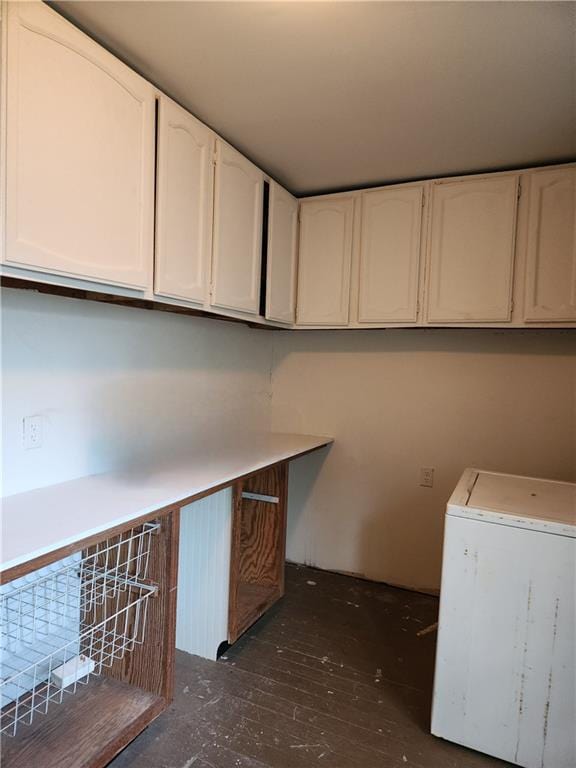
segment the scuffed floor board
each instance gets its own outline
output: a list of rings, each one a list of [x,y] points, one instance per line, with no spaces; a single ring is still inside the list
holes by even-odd
[[[362,573],[351,572],[342,570],[318,568],[319,567],[296,562],[291,560],[287,560],[288,565],[296,567],[305,567],[312,571],[313,570],[349,577],[359,580],[407,591],[419,594],[429,595],[435,597],[439,597],[440,591],[438,588],[425,587],[405,585],[404,584],[378,581],[370,578]]]
[[[506,764],[438,739],[429,734],[430,711],[436,632],[417,635],[437,620],[438,602],[436,598],[302,566],[289,565],[286,571],[287,595],[216,662],[177,652],[176,691],[174,705],[111,763],[111,768],[309,768],[316,765],[331,768],[493,768]]]

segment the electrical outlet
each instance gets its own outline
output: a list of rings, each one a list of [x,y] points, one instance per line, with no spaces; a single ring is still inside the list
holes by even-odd
[[[420,470],[420,478],[419,485],[425,487],[433,487],[434,479],[434,468],[430,467],[422,467]]]
[[[42,445],[43,432],[42,425],[42,416],[31,416],[23,418],[23,436],[24,448],[28,450],[29,449],[40,448]]]

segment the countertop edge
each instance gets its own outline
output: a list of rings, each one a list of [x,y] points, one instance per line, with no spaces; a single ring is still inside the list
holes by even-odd
[[[117,517],[96,526],[84,528],[67,537],[62,538],[0,563],[0,575],[13,569],[106,531],[170,507],[185,506],[204,496],[228,487],[241,478],[279,463],[296,459],[331,445],[334,441],[333,437],[279,433],[269,433],[272,436],[308,439],[313,444],[305,445],[298,449],[279,451],[264,459],[247,464],[244,472],[231,474],[225,473],[217,480],[203,485],[191,487],[188,493],[167,497],[160,503],[139,507],[125,515]],[[60,485],[63,486],[69,483],[62,483],[6,497],[1,500],[5,504],[19,497],[43,491],[50,493]],[[80,484],[88,480],[113,478],[117,473],[111,472],[94,475],[90,475],[67,482]]]

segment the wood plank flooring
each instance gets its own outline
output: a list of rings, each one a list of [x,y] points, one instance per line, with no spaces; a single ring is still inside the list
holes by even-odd
[[[364,581],[297,566],[288,566],[286,574],[286,596],[215,663],[178,652],[176,662],[175,703],[111,763],[112,768],[308,768],[315,766],[330,768],[492,768],[509,765],[430,736],[429,723],[436,633],[420,636],[416,633],[437,621],[437,599]]]

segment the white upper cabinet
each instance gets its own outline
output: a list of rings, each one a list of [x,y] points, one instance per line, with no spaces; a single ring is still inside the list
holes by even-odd
[[[298,325],[346,326],[349,321],[350,281],[354,202],[353,197],[340,197],[311,199],[300,202],[300,222],[297,317]]]
[[[576,321],[576,167],[553,170],[536,171],[529,174],[529,203],[526,266],[526,275],[524,317],[525,321]]]
[[[361,198],[361,230],[358,315],[359,323],[382,323],[413,322],[417,320],[422,211],[424,196],[423,186],[411,187],[404,186],[362,193]]]
[[[263,173],[238,152],[222,141],[217,139],[217,156],[216,160],[212,278],[212,305],[226,309],[258,314],[261,270],[263,193]]]
[[[433,323],[510,322],[512,303],[511,297],[514,257],[518,179],[518,175],[504,175],[477,179],[466,179],[432,184],[427,320]]]
[[[278,184],[272,181],[270,185],[268,230],[266,318],[272,320],[285,323],[293,323],[295,319],[296,293],[298,217],[298,201]]]
[[[168,98],[161,97],[159,104],[157,159],[156,242],[154,287],[156,294],[201,303],[205,301],[210,262],[212,229],[213,163],[215,135],[209,129]]]
[[[9,265],[140,289],[150,287],[153,261],[155,91],[151,85],[41,2],[9,3],[8,7],[7,74],[6,229],[4,261]]]

